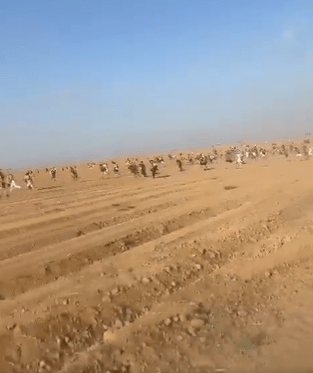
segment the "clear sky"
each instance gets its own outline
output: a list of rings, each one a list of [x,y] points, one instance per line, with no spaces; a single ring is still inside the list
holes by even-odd
[[[111,156],[139,151],[150,151],[200,146],[249,138],[303,136],[306,131],[313,131],[313,1],[246,0],[54,0],[12,0],[0,2],[0,168]]]

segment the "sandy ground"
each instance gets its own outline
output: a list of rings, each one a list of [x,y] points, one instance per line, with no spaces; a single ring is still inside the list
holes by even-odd
[[[135,178],[126,174],[101,180],[98,168],[79,167],[80,181],[73,181],[68,172],[58,172],[58,181],[53,183],[43,170],[35,179],[36,191],[13,191],[11,197],[0,201],[0,372],[128,373],[189,372],[259,372],[313,372],[313,159],[304,161],[294,158],[273,158],[251,161],[237,171],[235,165],[221,162],[206,172],[198,166],[185,166],[185,172],[178,172],[175,162],[169,162],[157,179]]]

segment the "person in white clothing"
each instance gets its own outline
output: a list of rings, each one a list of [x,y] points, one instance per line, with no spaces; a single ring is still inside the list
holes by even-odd
[[[242,154],[238,153],[236,155],[236,168],[241,168],[242,160]]]
[[[10,189],[10,193],[13,189],[21,189],[21,187],[17,185],[14,179],[13,174],[9,174],[7,177],[7,185]]]

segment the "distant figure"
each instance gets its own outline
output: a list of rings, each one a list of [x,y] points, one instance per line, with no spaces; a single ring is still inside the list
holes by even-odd
[[[27,171],[24,177],[24,181],[26,185],[27,189],[32,190],[33,188],[33,181],[30,171]]]
[[[250,149],[248,144],[245,148],[245,157],[248,158],[249,158],[250,153]]]
[[[74,180],[78,180],[78,173],[76,167],[72,167],[71,165],[70,170],[71,174],[72,172],[72,176]]]
[[[141,175],[144,177],[147,177],[146,168],[146,167],[143,161],[141,161],[139,165]]]
[[[158,167],[157,163],[152,160],[150,161],[151,165],[151,170],[152,176],[154,179],[158,171]]]
[[[56,171],[57,171],[56,167],[53,167],[50,172],[52,180],[55,181],[56,181]]]
[[[2,190],[1,197],[2,197],[5,192],[6,196],[6,197],[10,197],[9,196],[7,188],[7,185],[5,181],[5,176],[1,169],[0,170],[0,185]]]
[[[128,166],[127,168],[133,175],[137,177],[138,175],[139,177],[139,169],[138,165],[135,161],[131,161]]]
[[[179,159],[177,159],[176,162],[178,166],[180,171],[183,171],[182,165],[182,161]]]
[[[242,160],[242,155],[241,153],[237,153],[236,156],[236,168],[241,168]]]
[[[93,168],[95,165],[94,161],[93,163],[87,163],[87,167],[89,168]]]
[[[102,179],[104,176],[104,175],[109,173],[109,168],[107,163],[99,163],[100,170],[102,174]]]
[[[309,157],[308,150],[306,143],[304,143],[303,147],[302,151],[303,149],[303,154],[306,159]]]
[[[208,163],[208,157],[203,154],[201,154],[200,157],[199,162],[202,167],[206,168]]]
[[[117,175],[119,175],[119,166],[116,162],[112,161],[114,174]]]
[[[21,189],[21,187],[16,184],[14,178],[12,174],[9,174],[7,177],[7,187],[11,188],[10,189],[10,193],[13,189]]]

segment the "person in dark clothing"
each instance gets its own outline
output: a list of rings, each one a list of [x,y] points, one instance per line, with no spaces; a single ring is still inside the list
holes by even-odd
[[[72,172],[72,176],[74,180],[78,180],[78,176],[77,169],[71,166],[70,169],[71,174]]]
[[[182,165],[182,161],[179,159],[177,159],[176,162],[178,166],[180,171],[183,171]]]
[[[155,163],[157,162],[151,161],[150,160],[151,166],[152,177],[155,178],[156,175],[158,170],[158,165]]]
[[[26,185],[27,189],[32,190],[34,188],[33,185],[33,180],[31,174],[31,172],[29,171],[27,171],[24,177],[24,181]]]
[[[5,176],[0,168],[0,184],[2,188],[5,188],[6,187],[5,180]]]
[[[146,168],[145,164],[144,164],[142,160],[139,165],[141,174],[143,177],[147,177]]]
[[[199,161],[201,166],[206,167],[208,162],[208,157],[204,155],[202,155],[200,159],[200,161]]]

